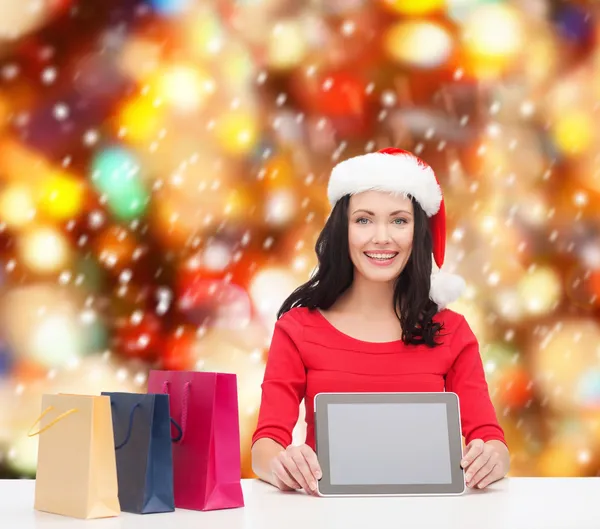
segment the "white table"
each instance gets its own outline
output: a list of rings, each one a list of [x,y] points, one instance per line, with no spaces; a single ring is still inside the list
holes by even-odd
[[[469,489],[463,496],[445,497],[368,498],[324,498],[309,496],[299,492],[283,493],[258,480],[243,480],[246,507],[240,509],[208,512],[177,510],[173,513],[141,515],[122,513],[119,517],[96,520],[80,520],[33,511],[34,480],[0,480],[0,527],[10,529],[162,529],[171,527],[181,529],[283,529],[378,529],[386,528],[403,529],[433,528],[444,529],[600,529],[600,478],[507,478],[482,491]]]

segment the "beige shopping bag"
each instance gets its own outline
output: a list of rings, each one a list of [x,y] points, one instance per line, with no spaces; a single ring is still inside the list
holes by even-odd
[[[38,454],[34,508],[38,510],[83,519],[112,517],[120,515],[120,509],[110,400],[109,396],[97,396],[56,394],[42,396],[42,415],[31,428],[40,423],[38,432],[30,432],[29,436],[39,435]]]

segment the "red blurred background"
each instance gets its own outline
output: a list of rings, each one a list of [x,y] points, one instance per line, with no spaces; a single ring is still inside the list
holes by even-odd
[[[250,476],[249,441],[256,422],[264,364],[278,305],[316,266],[313,245],[328,213],[325,190],[330,167],[343,158],[393,145],[417,152],[435,168],[445,192],[449,216],[447,265],[468,279],[468,294],[451,308],[464,314],[479,338],[492,397],[513,452],[512,475],[595,476],[600,469],[600,192],[598,111],[600,91],[599,4],[586,2],[451,0],[259,0],[255,1],[151,0],[0,0],[0,476],[17,478],[35,475],[37,440],[25,434],[39,414],[42,392],[144,391],[149,368],[224,370],[238,374],[244,477]],[[294,438],[303,437],[302,414]]]

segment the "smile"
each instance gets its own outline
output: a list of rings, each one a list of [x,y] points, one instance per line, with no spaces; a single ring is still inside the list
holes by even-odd
[[[363,252],[374,264],[381,265],[388,265],[392,263],[394,259],[398,254],[398,252]]]

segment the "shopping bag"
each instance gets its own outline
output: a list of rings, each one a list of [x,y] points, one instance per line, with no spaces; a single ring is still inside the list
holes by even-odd
[[[241,458],[237,382],[237,375],[220,373],[152,370],[149,374],[148,393],[169,393],[171,417],[181,426],[181,438],[173,444],[174,485],[175,507],[197,510],[212,510],[244,507],[244,501],[241,483]]]
[[[39,436],[34,506],[36,510],[83,519],[113,517],[120,515],[120,506],[118,498],[118,486],[110,403],[110,399],[105,396],[95,396],[58,394],[42,396],[42,413],[28,433],[29,437]],[[41,428],[36,432],[31,431],[39,423]]]
[[[111,403],[120,505],[122,511],[139,514],[174,512],[173,477],[169,399],[168,395],[163,395],[110,392],[102,392],[110,398]]]

